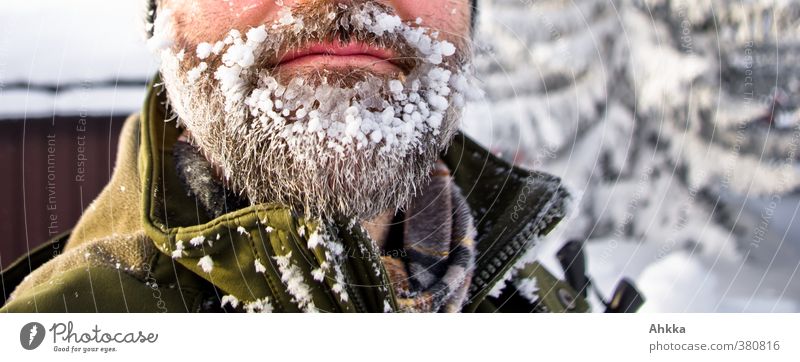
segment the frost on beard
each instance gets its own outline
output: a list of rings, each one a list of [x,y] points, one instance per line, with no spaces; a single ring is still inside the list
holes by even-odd
[[[213,162],[220,165],[232,189],[248,197],[252,203],[275,202],[301,207],[310,216],[329,214],[366,217],[389,208],[404,205],[427,178],[433,163],[458,128],[461,110],[467,100],[482,96],[472,76],[472,66],[456,46],[430,30],[407,22],[376,4],[369,3],[340,18],[315,19],[284,9],[280,20],[244,31],[232,30],[221,40],[200,43],[193,51],[186,51],[182,61],[171,51],[162,51],[162,74],[170,101],[180,120],[192,133],[195,140]],[[327,69],[316,73],[280,76],[264,64],[277,55],[287,39],[314,39],[314,31],[343,21],[364,39],[381,39],[378,44],[402,44],[404,58],[413,59],[414,66],[397,76],[379,74],[360,69],[352,73],[331,75]]]

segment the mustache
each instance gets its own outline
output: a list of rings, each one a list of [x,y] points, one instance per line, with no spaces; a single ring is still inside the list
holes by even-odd
[[[294,36],[294,34],[286,36],[282,42],[275,48],[259,52],[256,63],[258,68],[274,71],[279,66],[287,54],[319,44],[338,44],[343,45],[356,44],[375,49],[382,49],[389,50],[392,55],[385,60],[395,65],[407,74],[417,68],[421,62],[419,55],[404,39],[397,37],[379,36],[356,29],[331,29],[325,32],[316,32],[311,35]]]
[[[255,58],[253,68],[258,72],[264,71],[273,72],[278,68],[284,55],[316,44],[358,44],[373,48],[389,50],[392,56],[386,60],[397,66],[407,76],[424,64],[426,55],[421,53],[418,46],[410,42],[399,32],[385,32],[377,34],[369,29],[369,25],[380,20],[380,16],[395,16],[395,8],[379,2],[363,0],[355,0],[345,3],[326,0],[313,0],[296,4],[283,14],[291,19],[291,23],[283,23],[281,19],[275,24],[263,24],[267,33],[267,39],[255,48],[254,54]],[[454,55],[444,60],[439,66],[446,69],[455,70],[460,65],[469,61],[469,41],[465,37],[452,40],[456,50]],[[188,57],[179,66],[187,71],[205,61],[209,68],[215,69],[223,65],[223,52],[212,55],[202,61],[195,57]],[[183,49],[196,49],[196,45],[192,45]],[[182,38],[177,43],[186,43]],[[239,29],[242,34],[246,29]],[[419,29],[428,30],[420,26]]]
[[[281,40],[276,48],[264,54],[262,66],[269,69],[275,69],[283,55],[297,49],[301,49],[313,44],[329,44],[334,43],[345,44],[358,43],[374,48],[391,50],[394,56],[387,60],[397,65],[406,72],[416,68],[420,61],[417,52],[414,47],[398,34],[394,33],[384,33],[379,35],[367,30],[364,23],[372,20],[365,17],[365,13],[374,13],[378,12],[390,15],[395,15],[394,8],[380,3],[361,0],[347,3],[317,0],[298,4],[292,8],[292,15],[295,19],[295,24],[302,24],[302,29],[278,29],[282,34],[276,34]]]
[[[355,0],[347,3],[333,2],[325,0],[316,0],[297,4],[288,13],[291,18],[292,23],[279,25],[265,24],[268,39],[255,49],[255,69],[269,71],[274,71],[280,64],[282,58],[288,53],[317,44],[361,44],[373,48],[390,50],[393,56],[386,60],[394,64],[407,75],[418,68],[424,61],[417,48],[406,39],[402,34],[386,32],[379,34],[369,30],[366,25],[376,20],[364,15],[380,13],[393,15],[397,12],[390,6],[376,2],[361,0]],[[213,54],[204,60],[210,68],[217,68],[223,64],[222,54]],[[446,68],[453,68],[465,58],[457,51],[456,55],[441,65]],[[202,61],[190,56],[181,66],[187,70],[198,65]],[[183,47],[188,50],[193,47]]]

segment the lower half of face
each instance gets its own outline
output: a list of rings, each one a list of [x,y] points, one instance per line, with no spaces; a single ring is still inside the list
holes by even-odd
[[[215,1],[207,0],[172,9],[162,8],[159,15],[172,17],[171,26],[178,46],[162,51],[162,75],[169,99],[179,118],[211,161],[222,168],[230,186],[256,202],[279,202],[293,205],[314,216],[368,218],[386,209],[405,206],[427,178],[437,158],[455,132],[465,100],[475,92],[472,86],[466,37],[469,13],[466,1],[284,1],[281,7],[270,1]],[[200,29],[188,30],[190,15],[202,20]],[[202,22],[210,14],[218,14],[214,21]]]

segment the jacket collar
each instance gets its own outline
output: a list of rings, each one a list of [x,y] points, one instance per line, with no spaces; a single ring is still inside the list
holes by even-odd
[[[478,252],[474,277],[469,291],[470,297],[464,311],[473,311],[487,294],[537,241],[555,227],[565,215],[570,196],[559,178],[545,173],[523,169],[512,165],[497,157],[463,134],[457,134],[443,158],[451,169],[456,183],[461,188],[473,212],[478,233],[477,242]]]
[[[512,165],[495,156],[464,134],[458,133],[442,157],[451,171],[455,182],[461,189],[469,204],[476,222],[478,249],[475,271],[465,311],[474,311],[491,289],[535,243],[538,238],[548,233],[565,215],[569,195],[557,177],[541,172],[526,170]],[[142,220],[145,229],[162,252],[171,253],[175,251],[177,241],[190,239],[199,234],[207,235],[226,234],[243,222],[257,223],[265,210],[278,211],[289,217],[294,215],[290,208],[273,205],[255,205],[209,220],[186,193],[176,174],[172,151],[181,130],[166,121],[166,99],[152,85],[142,113],[139,171],[142,178],[143,201]],[[218,243],[204,252],[217,252],[226,243]],[[186,265],[191,270],[197,266]],[[241,275],[245,279],[254,276]]]

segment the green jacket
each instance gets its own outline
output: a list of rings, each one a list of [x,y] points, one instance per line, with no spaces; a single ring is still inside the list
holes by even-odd
[[[131,116],[123,127],[114,174],[111,180],[70,233],[61,236],[23,257],[2,273],[5,295],[2,312],[175,312],[220,311],[220,298],[229,294],[243,303],[269,300],[272,310],[280,312],[295,312],[301,310],[282,279],[278,257],[290,257],[291,263],[306,280],[312,280],[310,273],[325,259],[322,252],[310,250],[301,229],[312,230],[318,226],[283,205],[255,205],[209,220],[183,188],[175,172],[172,150],[181,130],[165,120],[164,97],[151,88],[141,114]],[[488,296],[489,292],[534,244],[534,240],[550,231],[564,215],[567,194],[556,177],[511,166],[494,156],[463,135],[458,135],[443,157],[473,210],[478,230],[478,256],[465,312],[586,311],[588,307],[569,286],[554,278],[535,261],[520,267],[513,273],[516,280],[535,280],[539,291],[535,298],[525,298],[515,289],[520,284],[512,280],[499,296]],[[382,312],[387,308],[396,309],[395,297],[379,257],[361,228],[339,225],[335,230],[344,247],[352,251],[342,267],[349,283],[346,287],[349,297],[344,301],[333,293],[333,281],[316,282],[311,289],[312,301],[320,311],[349,312]],[[205,255],[211,255],[214,266],[210,272],[204,272],[197,262]],[[200,247],[190,247],[189,241],[199,237],[209,242]],[[257,260],[266,267],[260,272],[253,267]]]

